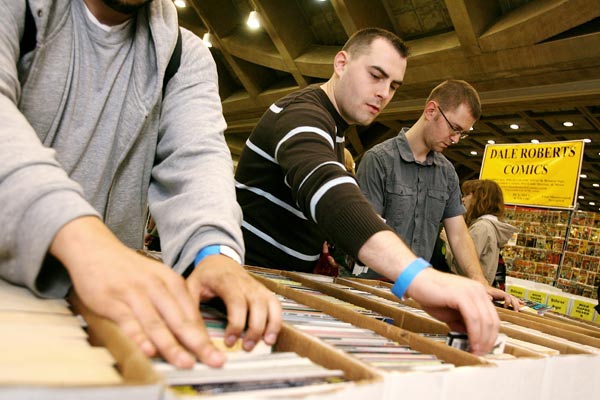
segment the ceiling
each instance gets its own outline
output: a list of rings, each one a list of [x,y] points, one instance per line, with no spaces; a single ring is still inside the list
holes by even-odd
[[[358,162],[365,151],[375,144],[396,135],[400,128],[414,123],[420,115],[429,91],[440,82],[450,78],[467,80],[480,92],[484,112],[469,137],[443,152],[454,164],[461,180],[478,178],[484,149],[489,139],[499,143],[528,143],[535,138],[542,142],[581,139],[591,139],[585,146],[582,172],[587,178],[580,178],[578,209],[598,212],[600,208],[600,188],[592,186],[600,183],[600,0],[251,0],[187,0],[187,7],[178,9],[181,25],[201,36],[210,31],[211,50],[217,64],[223,109],[228,125],[226,136],[234,161],[238,159],[245,141],[258,119],[271,103],[289,92],[312,83],[323,82],[332,75],[332,58],[352,33],[363,27],[378,26],[395,32],[407,42],[411,50],[404,82],[389,105],[371,126],[352,128],[347,135],[347,145]],[[252,31],[245,21],[252,9],[260,14],[261,28]],[[573,127],[564,127],[564,121],[572,121]],[[518,124],[520,129],[511,129],[509,124]]]

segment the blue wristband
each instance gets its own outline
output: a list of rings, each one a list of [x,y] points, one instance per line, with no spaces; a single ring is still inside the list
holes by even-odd
[[[391,290],[393,294],[402,299],[405,293],[412,282],[416,276],[423,270],[431,266],[427,261],[422,258],[418,258],[413,261],[405,268],[397,279],[393,286]]]
[[[197,254],[194,260],[194,266],[195,266],[207,256],[211,255],[220,254],[220,245],[209,245],[200,250]]]

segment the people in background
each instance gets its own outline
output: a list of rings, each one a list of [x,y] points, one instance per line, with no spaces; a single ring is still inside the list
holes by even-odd
[[[458,80],[448,80],[435,87],[427,98],[424,110],[417,122],[411,128],[403,128],[397,136],[381,143],[366,151],[358,167],[356,178],[363,193],[373,206],[375,210],[418,256],[430,261],[434,249],[440,222],[444,225],[449,245],[466,276],[484,284],[488,293],[495,299],[504,301],[507,307],[518,300],[504,292],[489,285],[482,272],[475,249],[463,217],[465,210],[462,204],[458,177],[452,164],[441,153],[467,135],[469,131],[481,114],[481,105],[478,93],[469,83]],[[379,276],[379,271],[370,270],[360,277],[373,278]]]
[[[0,223],[4,229],[0,245],[0,277],[15,284],[26,286],[41,297],[64,297],[72,287],[86,305],[100,315],[113,320],[148,355],[159,354],[178,367],[191,367],[197,359],[211,366],[222,366],[225,355],[210,343],[198,309],[199,301],[221,296],[229,311],[225,342],[231,346],[248,326],[242,347],[249,350],[262,338],[272,345],[280,328],[281,309],[276,297],[253,279],[242,267],[244,248],[240,227],[241,212],[235,198],[231,157],[223,136],[225,125],[218,93],[216,67],[208,49],[190,31],[179,29],[176,10],[171,0],[46,0],[38,1],[2,1],[0,17],[0,199]],[[139,254],[132,249],[142,249],[147,201],[160,232],[164,264]],[[179,47],[176,73],[164,84],[167,66]]]
[[[486,280],[491,285],[495,278],[498,266],[500,250],[519,229],[501,220],[504,213],[504,200],[502,190],[494,180],[467,180],[462,185],[462,201],[466,208],[465,221],[468,227],[468,231],[472,239]],[[446,253],[446,259],[452,271],[460,275],[467,275],[456,261],[450,247]]]
[[[407,48],[399,38],[387,31],[373,28],[357,31],[334,57],[332,77],[323,84],[310,86],[295,92],[272,104],[262,117],[246,142],[236,170],[236,194],[244,214],[242,228],[246,245],[246,260],[248,264],[271,268],[311,272],[320,256],[324,240],[330,240],[355,259],[359,260],[395,283],[393,291],[398,297],[409,296],[415,299],[432,315],[448,323],[453,330],[468,331],[472,351],[480,355],[489,350],[496,339],[499,323],[498,316],[483,286],[475,281],[436,271],[424,260],[417,257],[375,212],[361,192],[354,178],[344,166],[345,131],[351,124],[368,125],[379,115],[402,84],[406,67]],[[475,119],[460,121],[467,126]]]

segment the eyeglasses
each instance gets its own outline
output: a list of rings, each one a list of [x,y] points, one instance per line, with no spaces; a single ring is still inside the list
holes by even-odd
[[[441,114],[447,123],[448,125],[454,133],[454,135],[460,135],[460,139],[464,139],[469,136],[468,132],[461,129],[455,127],[448,119],[439,105],[438,104],[438,108]]]

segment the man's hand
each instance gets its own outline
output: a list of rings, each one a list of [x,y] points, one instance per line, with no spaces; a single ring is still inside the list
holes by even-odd
[[[196,267],[187,280],[187,286],[196,303],[216,297],[220,297],[226,305],[228,322],[225,334],[225,344],[231,346],[240,338],[245,327],[248,326],[243,337],[243,348],[247,351],[251,351],[261,338],[269,345],[274,344],[281,327],[282,317],[281,305],[274,294],[257,281],[235,261],[223,255],[218,254],[205,257]]]
[[[322,250],[321,255],[314,268],[312,273],[322,275],[338,277],[339,273],[340,266],[331,255],[329,251],[330,250],[328,242],[325,240],[322,246]]]
[[[476,281],[458,276],[437,271],[432,268],[427,268],[416,276],[407,290],[407,295],[416,301],[432,316],[448,324],[451,330],[468,333],[471,352],[481,356],[491,350],[496,340],[500,323],[499,317],[483,285]]]
[[[158,352],[169,362],[178,367],[192,367],[197,358],[202,362],[213,367],[221,367],[226,358],[210,341],[198,309],[198,303],[188,291],[184,279],[167,266],[137,253],[123,245],[101,221],[94,217],[82,217],[69,222],[57,234],[49,250],[68,270],[76,292],[85,305],[98,314],[112,320],[149,356],[153,356]]]
[[[512,307],[514,311],[519,312],[520,308],[524,305],[523,301],[516,297],[511,295],[500,289],[487,285],[486,288],[488,295],[492,297],[493,300],[500,301],[504,301],[504,308]]]

